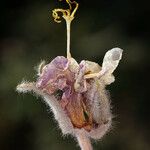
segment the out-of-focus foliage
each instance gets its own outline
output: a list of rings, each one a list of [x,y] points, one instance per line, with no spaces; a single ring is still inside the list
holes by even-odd
[[[116,82],[108,87],[111,92],[111,96],[113,108],[114,120],[112,131],[99,142],[95,143],[94,148],[96,150],[100,149],[107,150],[146,150],[150,149],[149,138],[150,133],[149,131],[150,121],[149,117],[150,113],[149,104],[149,88],[150,46],[149,36],[150,30],[150,25],[149,21],[150,7],[145,0],[139,2],[127,0],[99,0],[93,1],[84,0],[78,1],[80,4],[79,10],[72,25],[71,50],[74,57],[79,61],[83,59],[91,60],[101,64],[103,56],[107,50],[117,46],[124,49],[123,59],[115,72]],[[26,80],[32,80],[36,78],[36,71],[34,67],[43,59],[49,62],[58,55],[66,55],[66,40],[65,23],[60,24],[56,24],[51,16],[51,10],[61,5],[67,6],[55,0],[45,1],[40,0],[36,1],[34,0],[18,1],[2,0],[0,7],[1,16],[0,27],[0,116],[0,150],[73,150],[78,149],[74,140],[70,137],[62,138],[56,123],[53,119],[52,114],[47,106],[38,97],[38,100],[30,94],[22,95],[15,92],[15,87],[23,78]]]

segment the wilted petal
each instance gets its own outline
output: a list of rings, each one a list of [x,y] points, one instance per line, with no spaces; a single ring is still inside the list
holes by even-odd
[[[86,80],[84,80],[84,76],[86,72],[86,63],[84,60],[80,62],[82,63],[79,64],[79,70],[77,74],[76,72],[76,77],[75,78],[76,80],[74,84],[75,91],[81,93],[85,92],[87,89],[86,84]]]
[[[84,131],[86,134],[88,136],[95,139],[99,139],[107,132],[111,125],[111,121],[112,117],[111,112],[109,98],[107,93],[105,89],[105,85],[110,83],[114,81],[113,72],[116,68],[122,56],[122,50],[118,48],[114,48],[106,53],[103,61],[102,68],[97,63],[83,60],[79,65],[74,58],[68,59],[62,56],[59,56],[54,59],[48,64],[43,67],[42,68],[36,83],[32,86],[30,86],[34,84],[21,84],[18,89],[23,92],[29,91],[33,91],[41,95],[51,108],[52,109],[56,119],[58,121],[63,133],[65,134],[70,133],[75,133],[76,129]]]
[[[102,70],[100,72],[99,76],[100,76],[105,83],[105,84],[109,84],[113,82],[114,82],[115,79],[113,75],[112,74],[118,65],[120,60],[121,60],[122,56],[122,54],[123,50],[119,48],[114,48],[110,50],[105,54],[103,61],[102,68]]]
[[[65,57],[61,56],[59,56],[54,59],[48,64],[43,68],[42,73],[39,77],[39,78],[36,85],[39,88],[43,88],[49,83],[47,82],[52,82],[57,79],[57,77],[61,75],[66,68],[67,70],[68,65],[68,61]]]
[[[119,48],[114,48],[108,51],[107,52],[104,57],[102,67],[102,72],[105,73],[106,73],[106,72],[110,74],[113,73],[113,72],[116,68],[118,66],[120,59],[121,61],[122,55],[123,50]]]
[[[62,56],[57,56],[56,58],[51,61],[51,65],[52,64],[57,68],[55,69],[59,69],[64,70],[68,68],[68,59]]]

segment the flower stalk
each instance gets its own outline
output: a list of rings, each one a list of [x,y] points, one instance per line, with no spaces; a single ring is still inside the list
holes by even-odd
[[[90,139],[89,138],[84,132],[80,132],[76,134],[77,140],[81,149],[82,150],[93,150]]]

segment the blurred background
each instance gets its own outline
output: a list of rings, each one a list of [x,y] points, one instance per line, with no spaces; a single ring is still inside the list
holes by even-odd
[[[0,6],[0,94],[0,150],[80,150],[75,141],[70,136],[63,138],[61,133],[53,116],[49,109],[39,97],[38,99],[30,94],[19,94],[15,91],[16,85],[22,81],[22,79],[32,81],[36,79],[36,71],[35,66],[42,60],[46,60],[47,63],[57,56],[66,55],[66,33],[64,20],[61,24],[54,23],[51,12],[54,8],[62,7],[66,8],[68,6],[65,3],[54,0],[12,0],[2,0]],[[92,1],[88,0],[76,1],[81,4],[72,25],[71,40],[71,48],[73,56],[79,63],[82,59],[86,59],[100,63],[101,65],[104,54],[108,50],[115,47],[119,47],[124,50],[123,57],[117,69],[114,74],[116,78],[116,82],[106,88],[111,91],[112,111],[115,116],[111,132],[98,142],[93,142],[94,146],[94,150],[150,150],[150,130],[149,79],[150,75],[149,71],[150,61],[150,25],[149,21],[150,7],[145,0],[139,2],[130,0],[98,0]]]

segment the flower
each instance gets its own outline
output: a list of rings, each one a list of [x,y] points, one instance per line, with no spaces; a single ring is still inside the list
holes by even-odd
[[[78,3],[70,0],[66,0],[69,6],[69,9],[54,9],[53,14],[54,20],[59,23],[61,22],[60,17],[57,13],[61,12],[66,22],[67,30],[67,58],[63,56],[58,56],[51,61],[50,63],[45,65],[45,62],[43,62],[39,65],[38,74],[38,79],[34,82],[23,82],[17,86],[17,91],[23,93],[32,91],[43,98],[45,102],[49,105],[54,114],[55,118],[58,122],[63,134],[71,134],[76,137],[82,150],[92,150],[89,138],[97,139],[101,139],[109,130],[111,126],[112,118],[110,103],[109,97],[105,88],[107,84],[108,85],[115,81],[115,79],[112,73],[113,73],[122,57],[122,53],[123,51],[119,48],[114,48],[108,51],[105,55],[103,61],[102,66],[100,66],[96,63],[91,61],[83,60],[79,63],[71,56],[70,49],[70,28],[71,22],[74,18],[74,15],[78,7]],[[76,5],[75,6],[74,10],[72,10],[72,4]]]
[[[52,60],[49,64],[45,65],[39,65],[43,68],[39,68],[40,72],[38,72],[39,77],[36,82],[27,83],[29,82],[24,82],[17,86],[17,90],[20,92],[32,91],[39,95],[41,95],[47,103],[50,106],[61,129],[64,134],[75,134],[76,130],[82,130],[90,137],[96,139],[100,139],[111,126],[112,116],[111,112],[110,105],[109,97],[106,90],[105,91],[105,86],[113,82],[114,82],[114,77],[112,74],[116,68],[122,56],[122,50],[118,48],[114,48],[106,53],[103,63],[101,68],[97,63],[83,60],[78,64],[74,58],[68,59],[63,56],[58,56]]]

